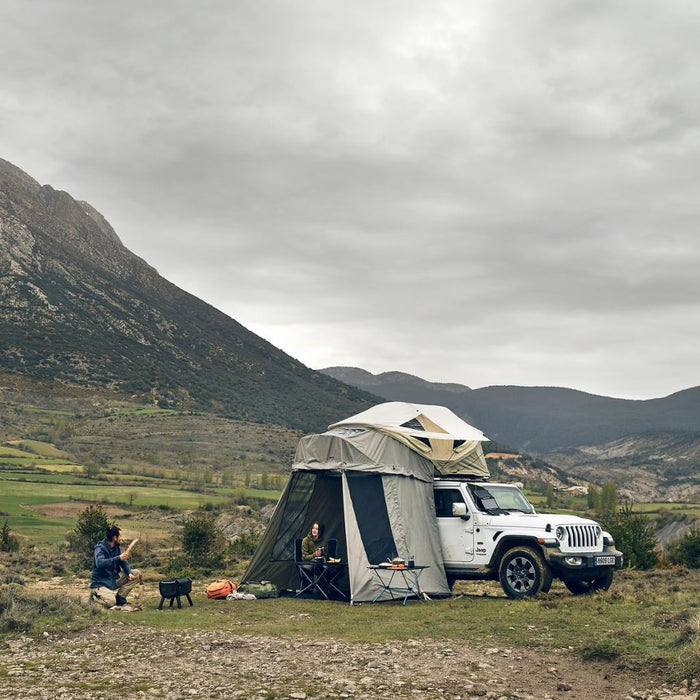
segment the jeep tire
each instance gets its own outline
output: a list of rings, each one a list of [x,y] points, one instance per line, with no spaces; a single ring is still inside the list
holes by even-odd
[[[535,549],[525,546],[518,546],[507,551],[502,558],[498,570],[499,578],[502,588],[508,597],[518,599],[534,596],[542,592],[548,591],[551,586],[552,572]]]

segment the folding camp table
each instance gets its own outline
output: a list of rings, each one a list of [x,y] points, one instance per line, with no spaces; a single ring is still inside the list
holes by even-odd
[[[371,602],[377,602],[385,592],[390,594],[392,600],[399,599],[403,596],[403,606],[410,595],[414,595],[421,600],[430,600],[429,596],[420,589],[420,577],[423,571],[431,567],[427,566],[400,567],[396,566],[371,565],[367,567],[374,573],[382,588]]]

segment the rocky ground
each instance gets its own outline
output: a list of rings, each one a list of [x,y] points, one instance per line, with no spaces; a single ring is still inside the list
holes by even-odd
[[[227,631],[171,632],[125,625],[118,617],[125,613],[111,612],[108,624],[65,636],[45,635],[37,641],[24,637],[3,643],[0,652],[0,697],[9,699],[149,697],[172,699],[189,697],[270,699],[373,698],[459,699],[582,700],[697,700],[700,690],[697,686],[676,688],[656,687],[654,679],[621,671],[608,664],[584,663],[564,648],[542,659],[536,650],[515,647],[482,649],[412,640],[402,643],[360,644],[255,636]]]

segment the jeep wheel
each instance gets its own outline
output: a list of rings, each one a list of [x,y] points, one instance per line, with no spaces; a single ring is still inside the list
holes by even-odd
[[[564,580],[564,584],[571,593],[575,595],[579,595],[591,593],[600,590],[608,590],[612,584],[613,578],[613,569],[609,568],[595,578],[589,581]]]
[[[514,548],[506,552],[499,566],[499,579],[504,592],[511,598],[523,598],[533,596],[543,591],[548,590],[551,585],[551,572],[537,552],[532,548],[523,546]]]

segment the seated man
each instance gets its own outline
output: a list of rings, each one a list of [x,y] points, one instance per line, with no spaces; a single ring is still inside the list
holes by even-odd
[[[108,608],[121,607],[127,604],[127,596],[137,582],[140,575],[140,571],[131,569],[127,561],[138,539],[134,539],[122,554],[120,546],[122,538],[120,527],[112,526],[106,529],[106,537],[95,546],[94,557],[90,586],[90,602],[98,602]],[[120,576],[120,569],[124,572]]]

